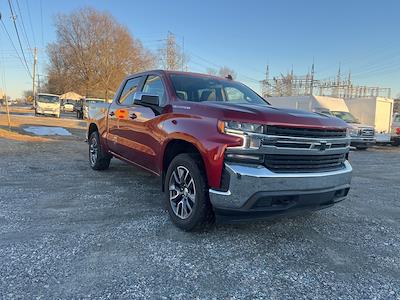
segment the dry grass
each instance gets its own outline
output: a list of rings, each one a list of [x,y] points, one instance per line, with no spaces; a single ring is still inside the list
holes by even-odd
[[[10,113],[16,112],[19,113],[33,113],[34,110],[28,107],[21,107],[9,106],[9,109]],[[4,105],[3,104],[0,108],[0,112],[6,112],[6,106]]]
[[[20,127],[24,125],[33,125],[52,126],[56,126],[68,128],[84,129],[87,127],[79,124],[84,121],[80,120],[68,119],[60,119],[48,117],[21,116],[17,115],[10,115],[11,119],[11,127]],[[7,115],[3,114],[0,117],[0,126],[8,126]]]
[[[47,138],[25,135],[15,132],[2,129],[0,129],[0,138],[4,138],[13,140],[17,141],[34,142],[47,142],[52,140]]]
[[[60,119],[49,117],[38,117],[32,116],[10,114],[11,122],[11,129],[14,131],[3,130],[5,129],[0,129],[0,138],[4,138],[18,141],[37,142],[43,142],[54,141],[54,139],[47,138],[25,134],[19,133],[15,131],[21,131],[19,128],[23,126],[31,125],[48,126],[54,126],[67,128],[80,129],[85,129],[86,125],[82,126],[82,120],[66,119]],[[6,114],[0,114],[0,126],[4,127],[8,127],[8,120]],[[19,112],[23,112],[22,108]]]

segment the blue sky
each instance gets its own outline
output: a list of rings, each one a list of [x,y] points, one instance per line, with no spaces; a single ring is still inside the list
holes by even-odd
[[[140,39],[146,47],[154,51],[161,46],[161,39],[165,38],[168,30],[176,34],[179,43],[184,36],[185,51],[189,56],[189,69],[198,72],[205,72],[207,68],[217,68],[224,65],[231,67],[238,73],[238,79],[257,90],[261,89],[257,81],[263,79],[266,65],[269,64],[271,77],[290,71],[293,65],[295,75],[306,74],[314,59],[317,78],[322,79],[335,76],[340,62],[342,73],[346,74],[351,70],[354,83],[392,88],[392,94],[396,95],[400,94],[400,1],[240,1],[181,1],[175,0],[161,1],[104,1],[84,0],[76,1],[18,0],[21,13],[19,13],[16,0],[12,0],[18,19],[22,16],[31,46],[36,45],[39,49],[39,74],[45,74],[46,61],[45,48],[47,43],[55,40],[54,23],[54,16],[59,13],[68,13],[76,9],[86,6],[109,12],[121,23],[128,27],[134,37]],[[0,26],[0,88],[5,88],[12,97],[21,96],[23,90],[31,88],[31,82],[24,67],[18,59],[1,25]],[[0,0],[0,11],[8,31],[14,39],[14,44],[18,47],[7,1]],[[28,44],[22,36],[23,47],[28,49]],[[32,54],[27,50],[28,61],[32,61]],[[28,7],[32,21],[33,33],[30,25]],[[43,16],[43,27],[41,20],[41,11]]]

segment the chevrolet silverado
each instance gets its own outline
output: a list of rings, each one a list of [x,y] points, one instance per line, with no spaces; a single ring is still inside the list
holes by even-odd
[[[217,219],[235,221],[262,218],[325,208],[345,199],[349,191],[352,169],[348,159],[350,140],[347,124],[338,118],[316,113],[276,108],[248,87],[231,79],[186,72],[155,70],[128,76],[121,84],[112,103],[97,103],[90,107],[88,125],[89,163],[94,170],[106,170],[114,157],[140,167],[160,177],[165,197],[164,202],[173,223],[185,231],[203,227]]]

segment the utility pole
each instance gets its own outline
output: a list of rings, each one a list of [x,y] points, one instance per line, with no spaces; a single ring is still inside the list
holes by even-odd
[[[8,126],[10,131],[11,131],[11,124],[9,108],[8,103],[7,96],[5,91],[3,91],[1,96],[2,96],[4,101],[5,101],[6,110],[8,122]],[[0,21],[2,21],[2,15],[0,11]]]
[[[313,94],[314,77],[314,59],[313,62],[311,70],[311,77],[310,92],[311,97]]]
[[[336,80],[336,86],[335,97],[339,98],[340,96],[340,88],[341,72],[341,63],[339,63],[339,67]]]
[[[4,92],[4,98],[6,109],[7,114],[8,124],[9,131],[11,131],[11,124],[10,113],[8,103],[7,96]]]
[[[350,94],[351,84],[351,70],[349,70],[348,79],[346,93],[345,98],[348,98]]]
[[[181,57],[182,71],[184,71],[185,58],[184,51],[184,36],[182,36],[182,50]]]
[[[34,50],[34,54],[33,71],[33,78],[32,76],[33,84],[32,89],[33,103],[33,107],[36,108],[35,97],[36,92],[35,89],[35,81],[36,73],[37,57],[37,49],[35,46]]]
[[[40,76],[41,75],[37,74],[37,87],[36,92],[39,93],[40,93],[41,89]]]

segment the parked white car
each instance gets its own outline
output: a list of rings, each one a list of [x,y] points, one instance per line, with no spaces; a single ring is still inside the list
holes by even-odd
[[[61,103],[58,95],[50,94],[39,93],[36,98],[35,104],[35,115],[52,115],[58,118],[60,117],[61,107]]]
[[[62,105],[63,111],[68,112],[73,112],[74,110],[74,103],[70,100],[64,100]]]

